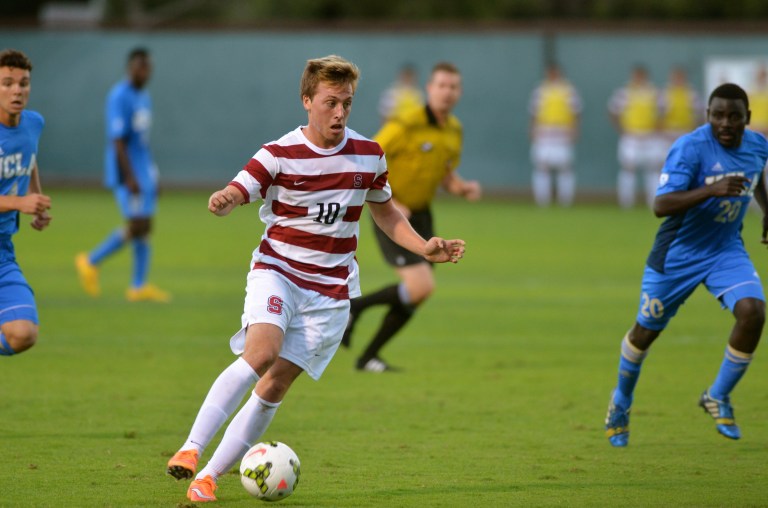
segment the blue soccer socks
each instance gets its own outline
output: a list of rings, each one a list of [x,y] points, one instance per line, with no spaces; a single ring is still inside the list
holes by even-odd
[[[151,253],[151,249],[148,240],[145,238],[136,238],[132,240],[133,254],[133,266],[131,288],[141,288],[146,284],[149,268]]]
[[[632,345],[627,334],[624,338],[621,348],[621,355],[619,365],[618,381],[617,388],[614,393],[613,403],[625,409],[629,409],[632,403],[633,393],[639,377],[642,363],[647,355],[648,351],[643,351]]]
[[[125,243],[125,234],[122,228],[119,228],[114,231],[99,245],[89,254],[89,261],[91,265],[96,265],[102,262],[106,258],[121,249]]]
[[[727,400],[729,395],[746,371],[752,359],[753,355],[740,352],[728,345],[718,374],[713,384],[709,389],[709,393],[712,398],[718,400]]]

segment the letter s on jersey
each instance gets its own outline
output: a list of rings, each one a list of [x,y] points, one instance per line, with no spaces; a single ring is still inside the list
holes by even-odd
[[[268,298],[267,311],[273,314],[282,315],[284,302],[280,297],[273,295]]]

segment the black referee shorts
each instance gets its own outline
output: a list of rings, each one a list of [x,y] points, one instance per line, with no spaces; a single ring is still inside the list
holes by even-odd
[[[390,239],[374,222],[374,229],[377,241],[381,251],[387,263],[394,267],[402,267],[427,262],[423,257],[412,252],[400,246]],[[424,211],[412,212],[409,221],[414,230],[427,240],[434,236],[433,229],[433,223],[431,211],[429,209]]]

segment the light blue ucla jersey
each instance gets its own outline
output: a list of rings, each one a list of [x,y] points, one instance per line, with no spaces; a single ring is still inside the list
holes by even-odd
[[[122,184],[114,142],[118,139],[123,139],[126,144],[129,159],[137,182],[142,190],[153,190],[156,186],[157,176],[149,144],[149,138],[152,119],[152,107],[150,95],[147,91],[134,88],[128,79],[115,84],[107,96],[106,113],[107,144],[106,149],[105,172],[105,185],[110,188],[114,188]]]
[[[44,126],[44,119],[38,112],[23,110],[21,115],[19,124],[15,127],[9,127],[0,123],[0,195],[7,196],[23,196],[27,194],[30,182],[30,176],[36,163],[39,139]],[[0,236],[9,236],[14,234],[18,231],[19,217],[19,211],[0,212]]]
[[[712,184],[725,177],[737,175],[746,177],[751,181],[741,195],[736,197],[712,197],[682,213],[668,217],[661,225],[647,262],[648,266],[661,273],[688,268],[713,260],[718,255],[731,249],[744,250],[741,233],[743,219],[768,157],[768,142],[764,136],[746,129],[740,146],[735,148],[724,148],[714,136],[710,125],[706,124],[677,140],[671,148],[661,175],[657,196],[673,192],[690,190]]]

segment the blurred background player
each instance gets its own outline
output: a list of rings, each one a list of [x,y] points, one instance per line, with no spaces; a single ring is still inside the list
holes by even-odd
[[[621,207],[628,208],[634,205],[636,193],[636,183],[637,173],[641,173],[644,178],[646,199],[648,206],[652,206],[661,166],[661,160],[658,136],[659,117],[658,110],[658,90],[649,80],[646,68],[637,64],[632,70],[629,82],[623,87],[615,91],[610,99],[608,107],[611,120],[620,134],[618,146],[618,158],[620,166],[617,183],[618,201]]]
[[[98,265],[130,242],[133,253],[133,264],[131,282],[125,297],[130,301],[145,301],[166,302],[170,300],[170,295],[151,284],[147,283],[151,254],[149,239],[153,217],[156,209],[158,189],[158,173],[150,150],[149,137],[152,120],[152,105],[150,95],[145,88],[151,76],[152,64],[149,52],[144,48],[136,48],[129,53],[127,64],[127,78],[114,85],[108,95],[106,103],[106,117],[107,143],[105,161],[105,185],[112,190],[127,225],[114,230],[104,241],[89,253],[80,253],[76,258],[76,266],[82,286],[90,296],[98,296],[100,292]]]
[[[206,397],[184,445],[169,461],[167,472],[178,479],[194,476],[201,452],[255,384],[251,395],[230,423],[213,456],[190,485],[186,496],[194,502],[216,501],[217,477],[228,472],[266,429],[295,379],[304,371],[317,381],[335,354],[348,318],[349,298],[359,295],[358,267],[355,257],[361,212],[366,202],[376,223],[399,244],[433,262],[458,262],[464,251],[464,241],[431,237],[428,241],[416,233],[391,200],[386,161],[380,146],[346,127],[359,75],[358,67],[343,58],[334,55],[308,61],[301,78],[300,95],[307,116],[307,126],[301,126],[276,141],[263,146],[228,186],[210,195],[208,210],[223,217],[240,205],[263,199],[260,216],[267,227],[250,263],[241,328],[229,343],[234,354],[242,355],[217,378]]]
[[[750,129],[759,132],[764,135],[768,136],[768,69],[765,64],[761,64],[757,69],[754,88],[749,93],[751,115],[750,124]]]
[[[663,166],[666,155],[676,139],[698,127],[704,119],[703,114],[704,108],[698,93],[689,83],[686,70],[681,66],[675,66],[670,71],[668,83],[660,92],[659,105],[661,120],[661,128],[659,140],[660,167]]]
[[[34,345],[37,338],[39,321],[33,292],[24,277],[15,257],[12,236],[19,230],[20,212],[34,216],[31,226],[38,231],[47,227],[51,219],[47,212],[51,203],[50,198],[42,193],[37,162],[38,143],[44,126],[44,119],[39,113],[26,110],[31,88],[31,62],[23,52],[8,49],[0,52],[0,356],[8,356],[23,352]]]
[[[455,172],[460,160],[462,145],[462,126],[452,112],[462,93],[461,74],[452,63],[442,62],[434,65],[426,87],[427,105],[413,110],[386,123],[374,138],[382,147],[386,155],[393,201],[417,232],[426,238],[433,236],[432,215],[429,206],[439,185],[450,193],[473,201],[481,197],[481,188],[478,182],[464,180]],[[423,258],[397,245],[380,228],[375,227],[376,238],[387,263],[396,269],[401,283],[388,286],[368,295],[352,300],[349,322],[341,344],[349,347],[355,323],[364,310],[374,305],[387,305],[389,308],[378,330],[356,364],[358,370],[381,372],[394,369],[379,357],[379,351],[411,318],[417,306],[424,302],[433,292],[435,283],[431,264]]]
[[[574,87],[563,77],[561,69],[555,62],[547,65],[545,80],[534,90],[529,105],[530,119],[531,157],[534,168],[532,180],[534,199],[538,206],[549,206],[552,198],[552,172],[556,173],[556,191],[558,203],[563,206],[571,206],[575,192],[575,177],[573,171],[574,145],[579,133],[579,121],[582,108],[582,102]]]
[[[413,64],[407,63],[401,67],[396,80],[390,87],[385,90],[380,99],[378,107],[380,116],[383,123],[397,117],[410,110],[423,106],[424,102],[424,97],[418,83],[418,77],[416,68]]]
[[[760,279],[745,249],[741,234],[743,219],[753,194],[763,213],[762,242],[768,244],[768,198],[763,177],[763,168],[768,158],[768,143],[763,135],[745,129],[750,117],[747,94],[735,84],[725,84],[716,88],[710,96],[707,113],[708,123],[675,141],[664,167],[654,205],[656,217],[667,217],[660,227],[645,267],[636,322],[622,342],[617,386],[612,394],[606,419],[606,435],[613,446],[626,447],[629,437],[629,415],[641,367],[650,347],[682,305],[699,285],[703,284],[736,318],[716,380],[700,397],[699,405],[714,418],[718,432],[730,439],[739,439],[741,434],[734,417],[730,394],[749,366],[761,335],[765,319],[765,299]]]

